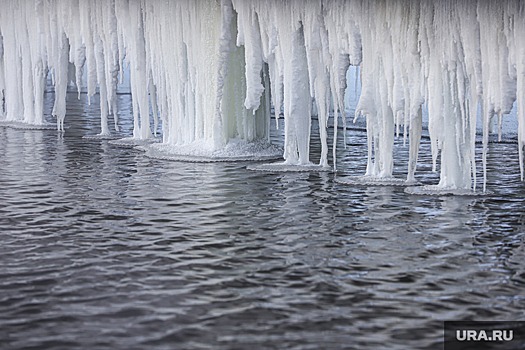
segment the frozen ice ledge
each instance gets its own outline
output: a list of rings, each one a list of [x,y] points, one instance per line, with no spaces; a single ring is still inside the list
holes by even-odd
[[[370,1],[366,0],[198,0],[59,0],[36,1],[0,0],[0,121],[6,124],[44,125],[43,105],[46,82],[54,84],[54,114],[59,131],[64,129],[67,85],[75,83],[78,89],[87,88],[88,95],[100,94],[100,135],[111,134],[109,120],[111,116],[117,130],[116,89],[125,72],[129,72],[133,106],[133,139],[148,140],[161,125],[163,153],[174,148],[177,157],[184,157],[180,150],[190,149],[188,157],[196,152],[192,145],[205,144],[209,154],[198,155],[226,154],[236,157],[231,144],[269,143],[270,107],[284,113],[284,163],[291,166],[310,165],[309,145],[311,137],[319,137],[322,145],[320,167],[329,166],[329,150],[335,160],[338,123],[344,124],[346,74],[350,65],[358,66],[361,91],[355,117],[366,118],[368,142],[367,178],[392,179],[394,136],[400,130],[407,140],[410,153],[407,169],[407,181],[414,182],[422,124],[422,111],[428,112],[428,130],[431,140],[434,170],[440,170],[440,181],[436,188],[470,190],[477,187],[475,141],[477,124],[482,123],[483,135],[482,167],[486,170],[489,130],[493,118],[501,118],[516,105],[519,158],[522,180],[524,173],[523,149],[525,126],[525,2],[517,0]],[[319,134],[311,135],[312,109],[319,120]],[[328,133],[333,134],[333,145],[328,145]]]

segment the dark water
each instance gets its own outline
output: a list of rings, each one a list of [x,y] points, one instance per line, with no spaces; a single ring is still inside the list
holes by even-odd
[[[71,97],[66,125],[71,127],[62,135],[54,131],[28,131],[0,128],[0,349],[441,349],[442,320],[525,320],[525,187],[519,180],[516,145],[495,144],[491,153],[488,186],[495,194],[483,197],[422,196],[406,195],[400,187],[351,187],[335,183],[333,173],[275,174],[246,171],[246,163],[206,164],[176,163],[147,159],[138,151],[113,146],[104,141],[81,139],[82,135],[97,133],[96,106],[89,107]],[[347,150],[339,149],[341,174],[362,175],[365,164],[365,134],[349,130]],[[430,172],[429,143],[423,143],[419,179],[426,183],[437,183],[437,175]],[[120,104],[129,115],[129,96],[122,94]],[[401,147],[397,159],[406,158],[406,151]]]

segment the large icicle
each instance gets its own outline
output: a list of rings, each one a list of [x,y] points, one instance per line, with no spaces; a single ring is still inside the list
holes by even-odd
[[[4,66],[4,56],[3,43],[3,39],[1,35],[0,36],[0,119],[2,119],[5,115],[5,85]]]

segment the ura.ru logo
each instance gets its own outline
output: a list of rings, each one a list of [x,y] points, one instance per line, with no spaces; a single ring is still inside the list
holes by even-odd
[[[489,331],[481,330],[456,330],[456,339],[459,341],[509,341],[513,340],[513,330],[493,330]]]

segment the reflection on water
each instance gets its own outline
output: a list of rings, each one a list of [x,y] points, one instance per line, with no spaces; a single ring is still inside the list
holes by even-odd
[[[351,187],[336,183],[331,173],[262,173],[246,170],[247,163],[205,164],[166,162],[144,158],[140,152],[109,145],[107,141],[85,140],[80,136],[98,133],[98,120],[82,115],[96,115],[96,102],[90,107],[70,99],[66,132],[0,129],[0,235],[0,348],[55,349],[236,349],[255,348],[338,349],[434,349],[440,347],[442,320],[520,320],[525,318],[524,188],[520,182],[515,145],[496,144],[490,154],[489,185],[495,194],[486,197],[418,196],[404,194],[402,187]],[[349,131],[347,150],[340,149],[339,169],[343,174],[360,175],[364,171],[366,150],[363,133]],[[418,178],[425,183],[435,183],[437,177],[423,165]],[[429,144],[422,144],[422,159],[429,158]],[[120,103],[129,107],[129,96],[119,95]],[[407,155],[402,148],[396,156],[400,160]],[[318,144],[311,151],[318,154]]]

